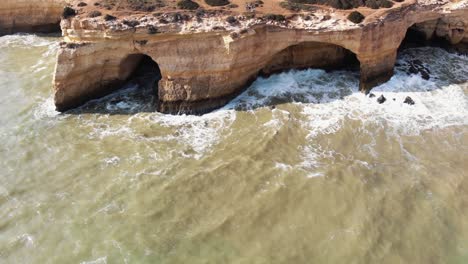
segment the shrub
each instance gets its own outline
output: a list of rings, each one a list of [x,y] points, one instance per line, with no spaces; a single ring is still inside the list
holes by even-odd
[[[229,0],[205,0],[206,3],[211,6],[224,6],[230,4]]]
[[[191,0],[181,0],[177,2],[177,6],[181,9],[192,10],[198,9],[199,7],[199,5]]]
[[[139,25],[140,24],[139,21],[135,20],[124,20],[123,23],[124,24],[130,27],[135,27]]]
[[[155,26],[151,25],[148,27],[148,34],[157,34],[158,32],[158,30]]]
[[[95,10],[96,11],[93,11],[89,13],[89,17],[93,18],[101,16],[103,14],[99,11]]]
[[[362,6],[369,7],[373,9],[377,9],[382,7],[385,8],[389,8],[393,6],[392,2],[388,0],[289,0],[279,3],[284,8],[295,11],[302,10],[313,11],[311,10],[315,7],[311,6],[315,4],[323,5],[327,5],[339,9],[349,9],[356,8]],[[403,0],[396,0],[399,1],[405,1]]]
[[[386,0],[381,0],[380,3],[380,7],[387,8],[391,8],[393,5],[394,4],[390,1]]]
[[[247,12],[243,13],[243,16],[247,19],[252,19],[256,17],[256,13],[254,12]]]
[[[66,19],[70,17],[72,17],[76,15],[76,11],[72,8],[68,6],[66,6],[63,11],[62,16],[65,20]]]
[[[186,14],[175,13],[173,14],[172,15],[172,22],[177,22],[175,23],[180,22],[187,21],[191,18]]]
[[[366,0],[366,6],[371,8],[373,9],[377,9],[381,7],[388,8],[392,7],[393,5],[393,3],[387,0]]]
[[[268,20],[281,22],[286,20],[286,19],[283,15],[275,14],[267,14],[263,17]]]
[[[354,11],[350,13],[347,18],[352,22],[356,24],[358,24],[362,22],[365,18],[361,13],[357,11]]]
[[[116,19],[116,17],[108,14],[107,13],[104,17],[104,20],[107,21],[111,21]]]

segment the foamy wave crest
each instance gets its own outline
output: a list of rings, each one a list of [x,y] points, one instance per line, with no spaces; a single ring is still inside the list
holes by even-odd
[[[422,48],[405,51],[400,56],[394,77],[388,82],[371,90],[377,96],[373,99],[358,91],[358,73],[342,71],[328,73],[322,70],[292,71],[257,80],[248,90],[229,104],[226,108],[237,109],[253,109],[275,104],[292,103],[300,104],[303,113],[309,121],[305,124],[310,131],[311,137],[321,134],[333,133],[339,129],[346,118],[357,120],[367,123],[389,124],[400,132],[414,134],[426,129],[456,125],[464,125],[468,122],[467,99],[468,57],[460,55],[451,54],[443,50],[435,48]],[[430,72],[431,78],[427,81],[419,75],[407,73],[410,62],[418,59]],[[403,103],[408,95],[416,102],[415,106]],[[385,96],[388,100],[380,105],[375,99],[381,95]]]
[[[92,113],[81,121],[85,127],[90,127],[92,132],[88,135],[92,138],[102,138],[114,136],[128,137],[139,141],[152,142],[163,142],[181,146],[181,150],[180,154],[184,156],[199,159],[215,145],[221,138],[223,134],[230,126],[234,122],[236,115],[234,110],[216,111],[202,116],[184,115],[167,115],[155,112],[153,100],[145,95],[147,91],[142,91],[136,86],[131,85],[126,88],[103,98],[91,101],[82,107],[70,112],[82,116],[83,113]],[[111,118],[112,115],[129,116],[116,123],[115,118]],[[157,130],[162,132],[149,133],[143,132],[149,127],[153,127]],[[94,115],[93,113],[100,113],[101,111],[109,114],[102,114]]]
[[[37,119],[52,118],[57,117],[61,114],[60,113],[56,111],[55,105],[54,102],[53,97],[50,97],[39,103],[37,107],[35,107],[33,114],[33,116]]]
[[[352,72],[340,71],[331,73],[321,70],[310,69],[308,70],[287,72],[274,75],[268,78],[260,78],[254,82],[250,88],[226,106],[224,109],[250,110],[255,108],[292,102],[303,103],[326,103],[334,100],[341,99],[352,92],[351,88],[358,85],[357,74]]]
[[[236,115],[234,111],[217,111],[201,116],[182,115],[177,116],[158,114],[150,115],[148,119],[162,126],[175,130],[174,134],[164,136],[162,139],[172,141],[179,142],[189,146],[195,153],[186,155],[195,159],[199,159],[218,142],[219,142],[224,132],[226,132],[235,120],[236,119]]]
[[[281,108],[290,109],[292,107],[280,107],[285,103],[291,103],[296,105],[300,112],[298,118],[302,120],[301,125],[307,130],[309,143],[303,149],[303,162],[297,166],[307,172],[308,177],[321,176],[320,167],[320,161],[335,155],[315,144],[314,140],[317,136],[335,133],[351,120],[360,121],[363,127],[368,126],[372,127],[379,126],[392,133],[403,135],[417,135],[425,130],[468,124],[468,58],[462,55],[452,54],[437,48],[420,48],[404,51],[399,57],[395,74],[390,81],[372,90],[375,97],[368,96],[358,91],[358,72],[337,71],[329,73],[322,70],[315,70],[293,71],[274,75],[266,79],[259,79],[241,95],[229,104],[225,109],[252,110],[261,107],[276,105]],[[409,74],[409,67],[416,61],[430,71],[430,80],[425,80],[420,74]],[[415,104],[411,105],[403,103],[408,96],[414,100]],[[377,103],[377,98],[382,95],[388,100],[382,104]]]

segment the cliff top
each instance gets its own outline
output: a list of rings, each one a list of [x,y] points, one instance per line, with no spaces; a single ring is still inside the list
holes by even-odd
[[[248,13],[265,14],[289,15],[297,13],[312,12],[319,10],[346,10],[345,13],[349,13],[353,8],[368,14],[376,12],[382,9],[390,9],[399,6],[400,3],[416,3],[420,5],[437,5],[451,3],[466,5],[468,1],[462,0],[73,0],[72,5],[78,12],[85,13],[89,13],[99,11],[104,14],[112,14],[123,15],[136,14],[159,13],[184,12],[188,11],[199,12],[204,10],[209,11],[216,11],[236,15]]]
[[[201,32],[221,30],[235,31],[239,32],[257,24],[265,23],[279,25],[284,27],[320,30],[340,30],[354,28],[376,21],[393,12],[398,13],[401,8],[413,6],[425,7],[429,9],[449,7],[451,9],[466,8],[468,1],[464,0],[81,0],[71,1],[71,16],[75,17],[74,22],[64,26],[68,28],[97,29],[107,29],[115,31],[137,28],[147,28],[151,34],[167,32]],[[77,21],[81,21],[78,26]]]

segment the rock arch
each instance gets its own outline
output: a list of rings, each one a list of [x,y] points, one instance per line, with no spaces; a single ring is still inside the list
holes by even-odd
[[[329,32],[323,35],[310,33],[305,31],[280,28],[273,26],[263,26],[252,29],[238,37],[214,35],[205,35],[202,41],[196,38],[188,39],[172,45],[164,55],[161,65],[165,70],[160,83],[160,111],[167,113],[187,113],[196,114],[205,113],[222,106],[245,89],[261,74],[267,75],[279,71],[297,68],[322,68],[329,69],[338,68],[347,60],[358,62],[356,54],[359,34],[351,31],[340,34]],[[169,49],[176,49],[178,58],[171,57],[170,62],[166,56]],[[193,54],[198,54],[194,61],[187,58],[194,58]],[[151,49],[154,53],[158,49],[153,46]],[[155,44],[168,48],[167,44]],[[283,58],[283,61],[275,61],[275,58]],[[183,62],[174,65],[175,61]]]
[[[158,89],[158,110],[165,113],[173,113],[202,114],[220,107],[239,94],[260,74],[291,68],[324,67],[336,66],[338,62],[343,61],[345,52],[355,54],[360,66],[360,90],[367,93],[372,88],[392,78],[398,49],[405,36],[406,31],[412,24],[441,19],[442,15],[435,12],[422,12],[415,15],[410,7],[397,13],[389,14],[384,23],[379,21],[360,27],[353,27],[346,30],[314,31],[266,25],[253,26],[238,34],[227,31],[212,31],[199,33],[175,34],[171,33],[149,34],[143,29],[132,31],[105,31],[104,36],[101,30],[80,30],[80,24],[67,20],[62,21],[62,27],[74,29],[64,31],[66,41],[59,50],[56,72],[54,82],[57,109],[61,111],[69,109],[84,102],[90,97],[111,91],[112,85],[120,84],[130,76],[128,71],[121,72],[121,65],[128,54],[146,54],[156,59],[162,74]],[[451,19],[460,20],[468,26],[466,15],[455,14],[442,18],[455,26],[455,35],[462,31],[460,22],[452,23]],[[320,55],[313,52],[325,49],[332,58],[322,63]],[[438,23],[435,32],[447,28]],[[274,62],[275,58],[283,56],[287,59]],[[468,37],[464,36],[461,42],[468,43]],[[305,54],[301,59],[294,54]]]

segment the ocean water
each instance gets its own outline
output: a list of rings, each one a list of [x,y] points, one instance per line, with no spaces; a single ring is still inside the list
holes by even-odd
[[[13,35],[0,38],[0,263],[468,263],[468,58],[435,48],[410,49],[400,53],[395,76],[387,83],[375,88],[373,98],[358,92],[358,73],[346,71],[327,72],[319,70],[292,71],[257,80],[245,92],[221,109],[202,116],[174,116],[155,113],[151,93],[131,84],[116,93],[64,114],[54,112],[51,84],[59,38],[47,36]],[[408,72],[409,64],[417,59],[431,72],[429,81]],[[402,103],[408,95],[415,101],[414,106]],[[384,104],[376,103],[381,94],[388,98]]]

